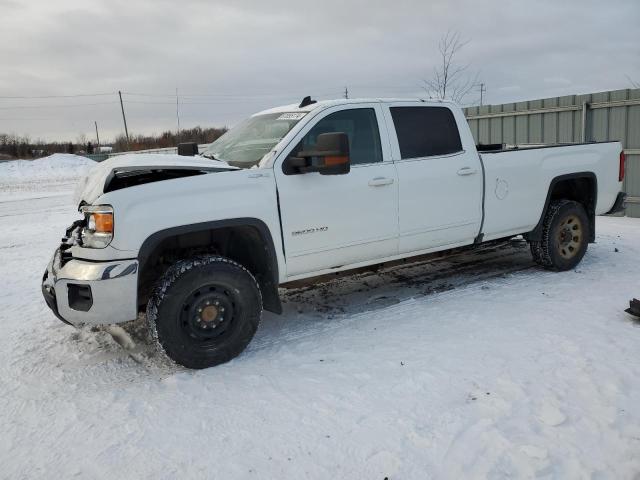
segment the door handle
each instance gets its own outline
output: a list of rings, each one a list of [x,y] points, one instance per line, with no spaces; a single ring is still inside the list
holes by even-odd
[[[371,179],[368,183],[369,186],[380,186],[389,185],[394,183],[394,179],[392,178],[381,177],[378,177]]]
[[[463,167],[457,171],[457,174],[461,176],[472,175],[476,173],[477,173],[477,169],[476,169],[469,167]]]

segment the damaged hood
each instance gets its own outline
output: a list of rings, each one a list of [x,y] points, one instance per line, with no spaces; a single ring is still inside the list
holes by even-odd
[[[127,154],[113,157],[96,164],[85,177],[81,179],[76,188],[74,199],[76,205],[82,204],[91,204],[101,195],[106,192],[137,185],[176,178],[221,171],[237,170],[237,167],[233,167],[224,162],[198,156],[192,157],[182,156],[175,154]]]

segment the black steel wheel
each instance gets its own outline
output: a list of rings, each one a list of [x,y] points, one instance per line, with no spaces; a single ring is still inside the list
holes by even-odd
[[[253,275],[238,263],[224,257],[207,256],[178,262],[169,269],[155,288],[147,307],[147,317],[154,337],[166,355],[177,363],[189,368],[205,368],[229,361],[243,351],[254,335],[259,323],[262,309],[260,289]]]

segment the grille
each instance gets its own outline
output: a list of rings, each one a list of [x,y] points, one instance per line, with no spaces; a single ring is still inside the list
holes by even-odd
[[[86,222],[85,219],[81,219],[74,222],[71,226],[66,229],[65,236],[61,238],[61,243],[59,248],[60,252],[60,264],[62,266],[72,258],[70,250],[72,246],[81,244],[81,231]]]

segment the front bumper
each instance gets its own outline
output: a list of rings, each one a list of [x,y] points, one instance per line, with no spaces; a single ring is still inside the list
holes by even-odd
[[[109,324],[129,321],[137,318],[137,283],[138,263],[136,259],[102,262],[88,261],[72,258],[63,262],[60,249],[57,249],[42,279],[42,293],[47,304],[58,318],[66,323],[75,325],[92,324]]]

